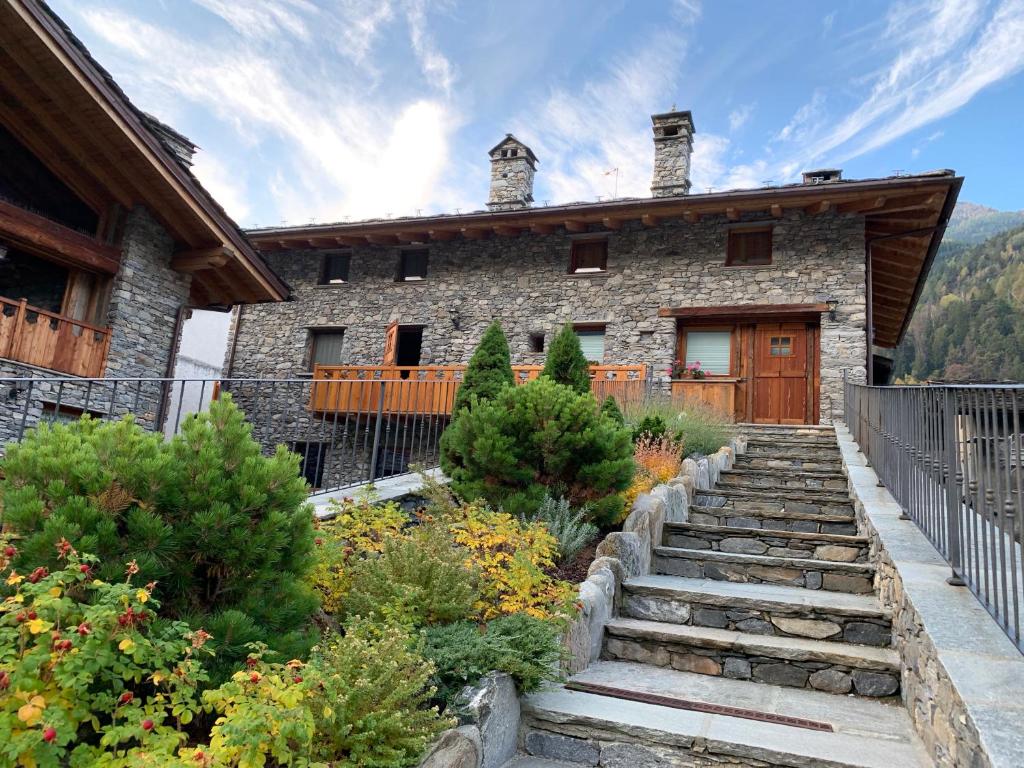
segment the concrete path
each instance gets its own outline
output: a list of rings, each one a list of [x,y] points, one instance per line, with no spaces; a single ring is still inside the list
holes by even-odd
[[[407,473],[405,474],[379,480],[374,483],[366,483],[331,492],[311,495],[309,499],[314,506],[316,517],[323,519],[333,516],[330,501],[348,498],[355,498],[372,490],[374,501],[386,501],[415,493],[423,487],[422,479],[419,473]],[[429,469],[423,473],[442,482],[445,479],[439,468]]]

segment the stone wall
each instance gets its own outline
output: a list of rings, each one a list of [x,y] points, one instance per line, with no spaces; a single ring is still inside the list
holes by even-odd
[[[612,364],[646,363],[663,383],[676,350],[676,321],[657,316],[661,307],[709,307],[750,303],[814,303],[827,293],[839,299],[838,320],[822,317],[821,370],[821,416],[826,422],[841,402],[843,368],[856,380],[865,379],[865,277],[862,216],[827,214],[811,217],[795,213],[774,222],[773,265],[752,267],[725,267],[724,262],[728,224],[725,217],[709,217],[694,225],[672,220],[648,229],[633,221],[608,234],[608,271],[597,275],[568,275],[572,235],[560,230],[554,234],[431,243],[427,279],[399,284],[394,279],[398,248],[370,246],[353,248],[348,284],[317,286],[321,254],[311,250],[268,253],[268,262],[294,289],[294,302],[246,306],[240,326],[232,371],[234,376],[291,377],[308,371],[309,328],[340,327],[346,329],[341,361],[346,364],[379,364],[388,322],[424,326],[421,364],[461,364],[467,362],[486,326],[496,318],[503,322],[515,364],[541,364],[545,354],[530,351],[530,333],[543,333],[547,343],[565,322],[605,324],[605,362]]]

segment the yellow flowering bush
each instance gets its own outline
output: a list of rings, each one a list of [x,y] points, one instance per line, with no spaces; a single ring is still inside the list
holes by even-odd
[[[636,441],[634,449],[634,460],[636,472],[630,485],[624,493],[625,504],[621,520],[626,518],[638,496],[649,491],[660,483],[665,483],[678,475],[682,461],[683,443],[669,438],[645,434]]]

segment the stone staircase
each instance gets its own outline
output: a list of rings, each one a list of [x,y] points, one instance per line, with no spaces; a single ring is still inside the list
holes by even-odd
[[[929,765],[899,699],[900,659],[891,646],[891,618],[872,592],[874,572],[865,538],[858,536],[834,432],[830,427],[744,426],[748,449],[710,490],[697,493],[686,523],[665,523],[661,545],[654,548],[650,574],[625,581],[618,615],[606,623],[601,660],[559,686],[523,699],[521,744],[527,754],[511,764],[522,768],[563,765],[644,766],[824,766],[850,768],[911,768]]]

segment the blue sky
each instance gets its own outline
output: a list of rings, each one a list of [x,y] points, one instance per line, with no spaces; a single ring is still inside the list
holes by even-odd
[[[264,226],[479,209],[487,198],[487,150],[510,131],[531,146],[540,160],[534,196],[540,204],[611,197],[618,167],[618,195],[648,196],[653,152],[649,115],[672,107],[692,110],[697,131],[692,176],[695,190],[739,188],[794,181],[803,169],[836,165],[854,179],[951,167],[968,178],[961,198],[1003,209],[1024,209],[1024,148],[1024,0],[938,0],[899,2],[742,2],[731,0],[521,0],[517,2],[376,0],[55,0],[52,4],[139,106],[169,123],[201,145],[195,171],[242,226]]]

